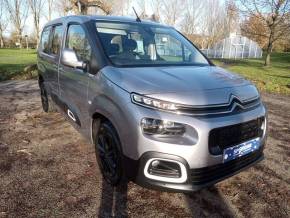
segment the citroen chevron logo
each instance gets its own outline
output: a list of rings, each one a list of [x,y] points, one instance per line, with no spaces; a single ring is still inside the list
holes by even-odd
[[[236,101],[242,103],[242,102],[236,95],[232,94],[230,94],[230,102],[229,100],[230,105],[233,101]]]
[[[231,104],[231,109],[230,109],[231,111],[235,110],[236,107],[238,107],[242,109],[245,109],[244,102],[239,99],[238,97],[233,94],[231,94],[230,96],[229,107]]]

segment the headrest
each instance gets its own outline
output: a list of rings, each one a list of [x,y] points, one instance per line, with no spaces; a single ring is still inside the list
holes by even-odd
[[[118,53],[119,51],[119,45],[115,43],[111,43],[113,44],[109,44],[108,49],[108,51],[109,55],[113,55]]]
[[[123,43],[123,49],[127,51],[132,51],[136,49],[137,47],[137,42],[135,40],[131,39],[125,39]]]

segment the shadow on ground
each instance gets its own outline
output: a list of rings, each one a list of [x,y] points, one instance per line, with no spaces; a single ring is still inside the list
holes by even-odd
[[[98,216],[101,217],[113,217],[117,216],[122,217],[128,217],[127,205],[128,185],[129,184],[125,183],[118,187],[113,187],[105,181],[103,179],[102,184],[102,189],[100,207],[98,212]]]

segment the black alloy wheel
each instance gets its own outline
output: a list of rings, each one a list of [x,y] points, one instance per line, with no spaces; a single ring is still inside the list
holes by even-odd
[[[110,122],[106,121],[100,124],[99,131],[97,135],[97,139],[95,140],[95,144],[97,159],[102,173],[105,180],[110,184],[114,186],[118,185],[122,179],[122,168],[121,159],[120,144],[118,136],[114,128]]]

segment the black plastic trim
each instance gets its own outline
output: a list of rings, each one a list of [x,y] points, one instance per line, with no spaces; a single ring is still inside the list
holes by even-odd
[[[256,162],[262,155],[262,153],[260,149],[259,151],[257,151],[239,158],[231,161],[227,163],[223,163],[216,165],[208,167],[206,167],[198,169],[193,169],[191,170],[191,174],[192,184],[197,185],[201,185],[218,179],[236,172],[252,163]]]
[[[185,159],[181,157],[173,155],[156,152],[147,152],[141,156],[140,160],[134,160],[128,157],[124,156],[123,161],[125,171],[128,178],[139,185],[146,188],[164,191],[173,192],[191,192],[199,190],[213,185],[242,171],[254,165],[264,159],[263,150],[263,145],[260,150],[256,153],[250,154],[242,158],[246,158],[249,156],[256,156],[238,168],[236,162],[230,162],[226,163],[233,166],[233,170],[228,171],[225,173],[221,173],[217,172],[216,176],[211,180],[204,181],[199,183],[194,182],[192,176],[193,171],[203,172],[209,168],[216,169],[214,168],[223,166],[223,164],[220,164],[208,167],[196,169],[190,169],[188,164]],[[148,160],[155,157],[174,160],[180,162],[184,164],[186,168],[188,177],[186,182],[178,184],[176,183],[163,182],[150,179],[145,176],[143,171],[145,165]],[[239,159],[235,160],[239,162]]]
[[[60,99],[57,95],[53,94],[51,94],[51,97],[53,101],[65,114],[69,120],[75,123],[80,127],[81,127],[81,123],[79,117],[78,117],[76,112],[72,109],[68,107],[68,105],[61,100]],[[68,109],[72,112],[76,120],[74,121],[69,117],[67,113],[68,111]]]

